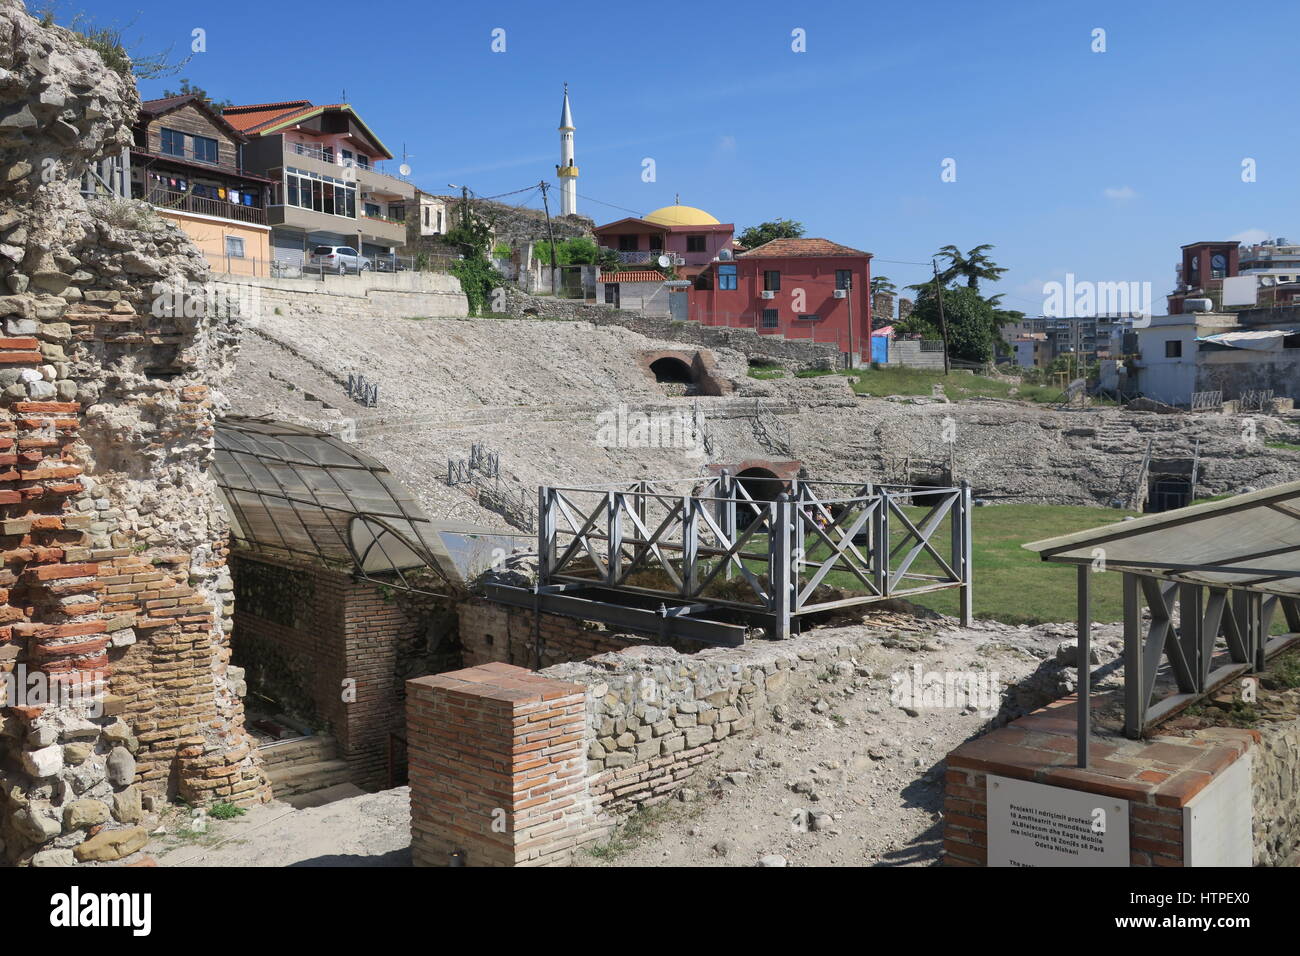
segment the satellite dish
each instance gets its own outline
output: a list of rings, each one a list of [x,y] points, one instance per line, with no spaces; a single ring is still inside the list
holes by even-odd
[[[658,265],[662,267],[669,267],[672,263],[672,259],[667,255],[660,255],[657,260]]]
[[[411,172],[411,167],[407,164],[404,163],[399,166],[399,173],[403,176],[409,176]]]

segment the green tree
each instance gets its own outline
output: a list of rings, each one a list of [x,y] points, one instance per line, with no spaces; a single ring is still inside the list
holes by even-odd
[[[493,222],[478,215],[467,199],[463,199],[457,224],[445,234],[444,241],[459,248],[462,258],[452,265],[450,270],[459,280],[466,297],[471,315],[481,315],[486,311],[492,291],[504,283],[504,277],[489,263],[488,252],[491,246]]]
[[[949,244],[942,247],[936,257],[948,260],[948,267],[940,271],[940,278],[944,285],[957,279],[964,279],[968,288],[978,291],[979,280],[996,281],[1009,270],[999,266],[989,257],[988,252],[995,247],[991,244],[983,244],[975,247],[963,254],[957,246]]]
[[[193,84],[186,78],[181,78],[178,90],[167,89],[163,93],[163,98],[185,95],[195,94],[207,105],[218,112],[235,104],[229,100],[215,100],[202,88]]]
[[[887,276],[873,276],[870,283],[870,291],[872,295],[879,293],[885,293],[894,294],[897,288]]]
[[[993,360],[998,329],[1001,324],[993,306],[975,290],[964,285],[943,289],[943,309],[948,331],[949,355],[954,358],[972,362],[985,363]],[[926,338],[940,339],[943,332],[939,316],[939,299],[932,288],[927,287],[920,293],[910,316],[897,325],[899,331],[905,334],[919,334]]]
[[[805,233],[805,226],[800,222],[789,219],[780,219],[771,221],[766,221],[747,229],[736,240],[750,250],[775,239],[786,238],[802,238]]]

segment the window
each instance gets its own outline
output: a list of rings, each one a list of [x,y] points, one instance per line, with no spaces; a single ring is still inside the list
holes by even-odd
[[[771,291],[773,292],[780,291],[781,285],[781,273],[777,270],[764,270],[764,291]]]
[[[1182,342],[1179,340],[1167,340],[1165,343],[1165,358],[1178,358],[1182,356]]]
[[[820,321],[820,316],[815,314],[803,314],[798,316],[799,321]]]
[[[291,167],[286,167],[286,191],[289,205],[352,219],[356,219],[356,184]]]
[[[426,228],[430,225],[430,207],[425,206],[423,210],[423,223]]]
[[[851,288],[852,270],[836,270],[835,289],[840,290],[845,290]]]
[[[619,235],[619,251],[637,251],[638,247],[638,235]]]
[[[737,289],[737,265],[718,265],[718,290],[733,290]]]
[[[364,214],[368,217],[376,218],[380,216],[381,212],[380,208],[377,204],[371,203],[364,203]]]
[[[689,253],[701,253],[706,251],[706,237],[703,235],[688,235],[686,238],[686,251]]]
[[[166,128],[163,128],[160,133],[161,143],[161,152],[168,155],[184,156],[184,134],[179,131]]]
[[[198,136],[194,136],[194,158],[199,161],[216,165],[218,161],[218,143],[216,139]]]
[[[604,300],[605,304],[616,305],[618,301],[618,285],[615,283],[604,283]]]
[[[233,258],[244,258],[245,254],[244,238],[235,236],[226,236],[225,240],[226,256]]]
[[[406,216],[405,204],[397,203],[390,203],[388,210],[388,218],[405,222]]]
[[[761,328],[779,328],[779,311],[776,309],[765,309],[762,311]]]
[[[649,249],[652,251],[662,251],[664,247],[662,235],[651,235],[649,238]]]

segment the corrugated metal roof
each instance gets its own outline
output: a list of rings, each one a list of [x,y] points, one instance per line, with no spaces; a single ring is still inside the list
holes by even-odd
[[[1300,596],[1300,482],[1293,482],[1225,499],[1134,519],[1023,545],[1048,561],[1076,564],[1102,561],[1106,570],[1123,570],[1211,586],[1240,588],[1287,596]]]

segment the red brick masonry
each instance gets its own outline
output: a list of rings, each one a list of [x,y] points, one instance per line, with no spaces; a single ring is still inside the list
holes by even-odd
[[[586,687],[546,678],[510,664],[489,664],[408,681],[407,712],[413,864],[419,866],[446,866],[455,858],[470,866],[567,865],[579,844],[601,836],[587,784],[585,747]]]
[[[1094,740],[1089,747],[1089,769],[1077,768],[1075,728],[1076,698],[1072,695],[961,746],[948,755],[944,807],[944,862],[948,865],[975,866],[987,864],[986,777],[991,774],[1130,800],[1130,846],[1132,866],[1183,866],[1183,807],[1260,739],[1257,731],[1221,728],[1198,731],[1196,737],[1169,737],[1146,740]]]

